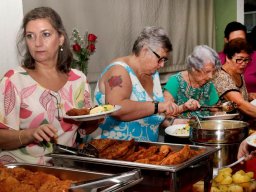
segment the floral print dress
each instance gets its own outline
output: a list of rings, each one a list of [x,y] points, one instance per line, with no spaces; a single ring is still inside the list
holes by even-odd
[[[5,129],[17,130],[32,129],[44,124],[51,124],[58,130],[57,135],[57,142],[64,145],[71,146],[75,143],[76,133],[78,126],[67,122],[63,118],[63,116],[69,109],[74,108],[91,107],[90,91],[86,76],[80,71],[73,69],[69,72],[69,76],[67,81],[63,87],[57,92],[52,91],[43,87],[34,80],[22,67],[19,67],[14,70],[10,70],[5,74],[0,83],[0,128]],[[0,153],[0,162],[23,162],[41,164],[47,164],[50,159],[51,158],[44,156],[52,151],[52,146],[46,146],[39,143],[32,143],[28,145],[14,150],[2,150]]]
[[[173,97],[174,99],[176,104],[180,105],[185,103],[186,102],[190,99],[194,99],[198,101],[199,101],[200,105],[212,106],[213,105],[217,103],[219,99],[218,94],[212,82],[211,81],[198,88],[194,88],[188,85],[188,83],[184,80],[182,76],[182,72],[178,72],[170,77],[168,80],[167,84],[165,85],[164,90],[168,91]],[[211,115],[209,111],[203,111],[197,110],[199,111],[187,111],[182,113],[179,117],[182,118],[189,118],[192,116],[207,116]]]
[[[248,101],[248,93],[245,84],[244,76],[241,73],[241,77],[242,83],[240,86],[237,86],[230,75],[222,68],[216,72],[213,78],[213,82],[215,86],[220,98],[222,101],[223,102],[227,101],[223,98],[225,94],[231,91],[237,91],[241,93],[244,99],[244,100]]]
[[[164,116],[157,114],[153,114],[153,115],[139,119],[127,122],[120,121],[110,116],[107,117],[104,123],[100,125],[98,129],[89,136],[85,137],[86,140],[90,140],[92,138],[111,138],[124,140],[128,140],[132,138],[138,141],[157,141],[158,137],[159,126],[162,122],[164,120]],[[156,101],[163,102],[164,99],[160,83],[158,71],[152,75],[153,81],[153,100],[147,93],[141,84],[133,70],[126,63],[120,62],[114,62],[105,69],[101,75],[102,77],[113,65],[119,65],[123,66],[129,75],[132,83],[132,92],[130,98],[131,100],[136,101],[142,102],[149,101]],[[99,89],[98,82],[95,91],[95,103],[99,105],[105,104],[105,95]]]

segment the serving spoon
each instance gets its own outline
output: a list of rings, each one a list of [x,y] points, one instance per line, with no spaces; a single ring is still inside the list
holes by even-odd
[[[237,108],[237,104],[231,101],[226,101],[228,102],[225,102],[219,105],[207,106],[202,106],[198,109],[209,109],[216,108],[220,109],[225,112],[230,112]]]

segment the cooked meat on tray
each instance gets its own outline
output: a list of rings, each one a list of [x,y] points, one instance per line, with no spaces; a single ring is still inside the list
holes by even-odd
[[[187,160],[190,158],[190,150],[191,150],[189,146],[187,145],[185,145],[184,148],[183,147],[180,151],[173,153],[172,153],[165,158],[161,163],[161,165],[173,165],[178,164]]]
[[[103,151],[110,146],[116,143],[118,141],[114,139],[95,139],[91,141],[90,144],[91,144],[98,149],[99,152],[102,152]]]
[[[101,157],[99,158],[112,159],[116,159],[121,157],[125,155],[128,151],[128,150],[134,146],[135,140],[133,139],[128,141],[124,140],[117,140],[117,142],[113,145],[104,150],[99,156]]]
[[[41,172],[34,172],[27,170],[23,168],[8,168],[1,166],[0,167],[0,184],[1,188],[0,191],[3,192],[9,192],[13,191],[18,192],[51,192],[68,192],[69,187],[71,186],[72,182],[71,180],[61,180],[58,178],[50,174],[48,174]]]
[[[93,145],[99,150],[99,157],[104,159],[121,160],[134,162],[138,163],[142,163],[158,165],[174,165],[179,164],[199,154],[203,153],[203,150],[195,150],[191,149],[189,145],[185,145],[181,150],[177,151],[173,151],[169,145],[152,145],[147,147],[145,146],[141,146],[137,143],[133,139],[129,141],[124,140],[104,139],[95,139],[89,143]]]

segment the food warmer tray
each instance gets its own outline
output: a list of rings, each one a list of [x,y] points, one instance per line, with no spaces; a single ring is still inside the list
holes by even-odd
[[[13,168],[17,167],[32,171],[33,172],[42,172],[53,175],[57,177],[62,180],[69,180],[76,181],[70,186],[69,191],[72,192],[96,192],[100,190],[102,192],[117,192],[122,191],[132,186],[137,184],[143,180],[140,170],[136,169],[128,172],[117,174],[109,174],[101,172],[89,171],[81,170],[70,168],[57,167],[32,164],[20,163],[11,163],[3,165],[7,168]]]
[[[53,153],[49,155],[53,158],[54,165],[59,166],[83,169],[87,170],[96,171],[103,171],[106,173],[119,173],[126,171],[131,170],[135,168],[140,169],[143,177],[144,178],[142,182],[134,187],[127,190],[130,191],[147,191],[145,190],[154,191],[169,191],[173,192],[180,191],[184,191],[184,187],[190,186],[194,183],[204,178],[205,184],[205,191],[209,191],[210,181],[212,179],[213,169],[213,154],[220,149],[215,147],[194,145],[190,145],[191,149],[198,150],[204,149],[204,152],[199,155],[195,156],[187,161],[177,165],[171,165],[167,166],[146,164],[140,163],[117,160],[111,160],[98,158],[86,157],[61,153]],[[175,151],[181,150],[184,146],[180,144],[165,143],[153,142],[135,142],[135,145],[143,146],[148,147],[154,145],[168,145]]]

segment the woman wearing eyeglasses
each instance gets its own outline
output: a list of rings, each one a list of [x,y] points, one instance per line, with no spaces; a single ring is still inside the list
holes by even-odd
[[[223,101],[227,101],[227,100],[235,102],[237,105],[237,107],[242,114],[250,116],[254,118],[256,117],[256,106],[255,106],[248,102],[248,95],[247,90],[245,84],[243,73],[247,65],[250,61],[250,54],[252,51],[250,47],[247,43],[245,39],[240,38],[236,38],[225,44],[224,51],[226,55],[226,61],[220,70],[216,73],[214,77],[213,82],[220,98]]]
[[[165,115],[173,115],[179,112],[178,106],[170,101],[164,101],[159,76],[158,70],[164,66],[168,59],[169,53],[172,49],[172,45],[166,33],[162,28],[156,27],[145,27],[138,37],[133,46],[132,53],[131,55],[126,56],[115,59],[102,73],[95,89],[95,100],[96,104],[103,104],[108,103],[122,106],[121,110],[117,111],[113,116],[107,117],[104,123],[100,125],[98,129],[91,134],[91,138],[113,138],[117,139],[128,140],[133,138],[138,141],[157,141],[159,126],[165,118]]]
[[[164,88],[164,96],[166,100],[170,100],[180,105],[184,105],[183,112],[178,116],[181,118],[188,118],[192,116],[208,116],[210,112],[197,109],[201,106],[199,105],[204,105],[211,106],[217,103],[219,99],[215,88],[211,80],[216,69],[220,68],[220,62],[217,53],[211,48],[205,45],[200,45],[195,47],[193,51],[187,58],[187,70],[183,71],[171,76],[168,81]]]

